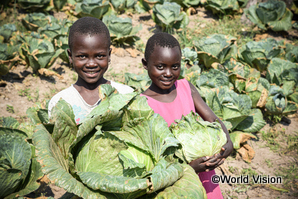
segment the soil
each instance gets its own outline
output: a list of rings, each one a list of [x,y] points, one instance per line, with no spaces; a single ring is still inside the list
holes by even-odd
[[[290,117],[284,118],[277,124],[268,121],[267,124],[260,132],[256,133],[256,139],[251,139],[246,143],[251,147],[248,151],[255,155],[250,162],[244,161],[237,151],[227,159],[221,167],[216,169],[216,173],[220,175],[243,176],[248,174],[251,179],[253,175],[259,175],[275,177],[279,175],[278,171],[284,172],[281,169],[296,168],[292,171],[297,172],[297,156],[298,114],[295,114]],[[76,81],[77,76],[75,72],[68,64],[58,59],[51,69],[57,72],[62,78],[55,76],[46,76],[33,74],[32,70],[20,64],[12,68],[10,72],[6,76],[2,76],[0,80],[0,104],[1,116],[11,116],[21,121],[26,120],[26,110],[37,102],[45,104],[45,100],[49,100],[54,94],[68,87]],[[296,175],[296,179],[288,183],[284,178],[281,184],[268,183],[246,184],[240,183],[220,184],[224,198],[288,198],[293,199],[298,197],[298,184],[297,173],[288,173],[291,175]],[[144,72],[141,62],[143,55],[141,52],[131,48],[117,48],[113,47],[113,52],[110,65],[105,77],[110,80],[123,82],[125,72],[138,73]],[[138,34],[144,44],[153,33],[160,31],[151,18],[149,14],[141,14],[139,15],[131,15],[134,26],[141,23],[143,28]],[[55,198],[61,197],[66,191],[50,183],[50,181],[45,177],[40,180],[42,186],[36,191],[28,195],[27,198],[46,198],[51,196]],[[198,34],[201,33],[199,29],[213,23],[215,20],[211,13],[206,11],[202,8],[198,8],[195,15],[190,16],[190,27],[198,27]],[[268,133],[272,131],[280,133],[275,142],[281,142],[280,148],[273,150],[268,147],[268,140],[263,139],[262,132]],[[290,135],[296,135],[296,142],[295,149],[287,150],[288,144],[284,139]],[[278,39],[285,38],[281,35],[266,34],[258,37],[273,37]],[[288,34],[298,35],[296,31]],[[250,173],[243,173],[243,171],[250,171]]]

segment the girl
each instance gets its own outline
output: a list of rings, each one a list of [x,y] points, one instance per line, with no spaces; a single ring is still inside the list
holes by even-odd
[[[142,60],[143,65],[152,81],[151,86],[140,95],[146,96],[150,107],[155,111],[153,112],[160,114],[165,119],[169,126],[177,119],[181,119],[181,115],[186,115],[192,111],[197,113],[205,120],[211,122],[219,121],[227,137],[227,143],[222,148],[220,153],[210,157],[204,157],[194,160],[190,164],[199,176],[206,191],[208,199],[218,199],[223,198],[218,184],[213,184],[211,181],[211,177],[216,173],[213,169],[220,165],[224,162],[225,158],[229,156],[233,149],[233,145],[226,127],[206,104],[203,100],[195,87],[185,79],[178,80],[181,68],[181,51],[179,43],[172,35],[165,33],[156,33],[147,42],[144,57]]]

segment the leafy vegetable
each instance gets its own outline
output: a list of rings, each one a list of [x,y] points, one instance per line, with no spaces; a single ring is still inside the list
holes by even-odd
[[[37,154],[42,166],[43,172],[59,186],[80,197],[87,198],[135,198],[139,197],[158,198],[164,195],[171,197],[178,191],[183,197],[198,196],[206,199],[206,194],[197,176],[189,166],[182,165],[174,157],[175,150],[181,145],[170,131],[165,121],[157,114],[153,114],[152,110],[148,105],[145,97],[137,97],[132,100],[136,93],[122,95],[113,92],[116,91],[109,85],[101,85],[100,94],[103,98],[100,104],[80,124],[76,125],[71,107],[61,99],[53,109],[50,121],[54,124],[54,128],[47,130],[44,125],[37,126],[33,141],[37,148]],[[179,186],[188,187],[187,191],[179,190]],[[197,184],[190,184],[188,180],[193,180]],[[177,190],[172,193],[168,190]],[[114,125],[119,126],[115,129]]]
[[[33,67],[32,68],[34,72],[37,72],[39,69],[44,68],[49,68],[63,51],[62,49],[59,49],[55,51],[54,47],[50,41],[46,39],[38,39],[33,37],[25,36],[22,39],[24,43],[21,45],[20,50],[21,58],[26,62],[27,66]]]
[[[105,16],[103,17],[103,21],[107,26],[110,32],[112,42],[119,45],[128,44],[128,45],[134,42],[140,38],[135,35],[142,29],[141,25],[133,27],[132,24],[132,20],[129,18],[124,18],[118,17],[114,15],[108,15],[110,16]]]
[[[161,26],[163,31],[171,32],[173,28],[177,29],[186,27],[189,21],[189,20],[185,12],[181,12],[180,10],[181,6],[174,2],[173,3],[169,2],[165,2],[162,4],[155,4],[153,8],[152,9],[152,18],[155,23],[160,26]]]
[[[191,161],[201,157],[208,156],[212,156],[217,153],[219,153],[222,147],[227,141],[226,135],[223,131],[219,123],[212,123],[205,121],[198,121],[198,116],[192,112],[185,116],[182,116],[181,120],[178,120],[170,126],[172,132],[182,145],[183,156],[188,164]]]
[[[1,149],[0,154],[1,163],[0,172],[0,187],[1,191],[0,196],[2,198],[14,198],[18,196],[23,196],[37,189],[39,185],[36,181],[43,176],[41,169],[40,164],[36,161],[34,151],[34,146],[26,141],[27,136],[23,131],[7,127],[0,127],[0,145]]]
[[[4,25],[0,27],[0,39],[2,35],[3,39],[4,37],[4,42],[8,42],[13,32],[17,31],[16,26],[13,24],[4,24]]]
[[[45,27],[46,25],[51,23],[52,21],[56,21],[54,17],[50,15],[46,15],[43,13],[33,12],[35,13],[31,13],[27,14],[23,19],[22,17],[22,23],[26,28],[27,30],[36,31],[37,31],[37,29],[41,27]]]
[[[82,1],[77,3],[76,6],[75,10],[79,17],[91,16],[97,18],[102,19],[103,15],[108,11],[109,7],[109,1],[105,0],[84,0]]]
[[[265,71],[271,59],[275,57],[281,56],[282,49],[278,42],[275,39],[269,38],[268,39],[259,41],[258,42],[254,41],[249,42],[240,49],[240,60],[242,60],[248,64],[252,67],[257,69],[261,72]]]
[[[285,31],[289,30],[292,26],[291,22],[293,15],[293,14],[286,6],[285,2],[281,1],[273,0],[269,0],[269,1],[250,6],[249,8],[244,11],[248,18],[261,29],[265,30],[270,27],[273,31]]]
[[[18,6],[19,4],[21,8],[26,9],[33,10],[33,11],[44,8],[49,5],[50,1],[51,0],[33,0],[35,1],[27,0],[18,0]]]
[[[205,4],[206,8],[212,11],[214,15],[215,14],[219,14],[218,13],[222,14],[226,14],[233,13],[239,11],[240,7],[237,0],[207,0]]]
[[[230,58],[235,56],[237,51],[237,48],[235,44],[236,38],[230,36],[226,36],[221,34],[214,34],[207,37],[205,37],[197,41],[194,41],[194,44],[197,50],[199,61],[205,65],[205,67],[210,68],[212,64],[216,62],[218,63],[222,63],[226,60],[230,59]]]

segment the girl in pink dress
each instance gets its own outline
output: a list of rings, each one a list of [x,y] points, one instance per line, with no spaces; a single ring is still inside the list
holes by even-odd
[[[227,143],[222,148],[220,153],[210,157],[205,157],[199,158],[189,163],[198,174],[206,191],[208,199],[218,199],[223,198],[218,184],[213,184],[211,181],[211,176],[215,174],[214,168],[220,165],[224,162],[225,158],[229,156],[233,149],[233,145],[226,127],[206,104],[203,100],[195,87],[185,79],[178,80],[181,68],[181,51],[179,43],[172,35],[165,33],[156,33],[147,41],[144,58],[142,60],[143,65],[152,81],[151,86],[140,95],[146,96],[150,107],[155,111],[153,112],[160,114],[170,126],[176,119],[181,119],[181,115],[188,115],[191,111],[196,112],[205,120],[211,122],[219,121],[227,137]]]

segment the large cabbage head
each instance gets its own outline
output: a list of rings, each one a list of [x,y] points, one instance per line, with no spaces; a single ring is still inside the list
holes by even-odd
[[[205,121],[198,121],[198,116],[191,112],[191,113],[183,117],[175,123],[170,126],[170,128],[175,137],[179,140],[182,145],[182,152],[185,159],[188,163],[198,158],[205,156],[211,156],[217,153],[219,153],[222,147],[227,141],[226,135],[222,129],[220,124],[215,122],[216,123],[212,123]]]
[[[266,70],[269,63],[272,58],[277,57],[282,53],[282,48],[276,40],[271,38],[269,38],[264,40],[258,41],[251,41],[249,42],[240,49],[240,59],[251,66],[252,67],[257,69],[262,72]]]
[[[236,40],[236,38],[228,35],[228,36],[220,34],[214,34],[207,37],[205,37],[197,41],[194,41],[194,44],[197,50],[199,60],[202,63],[208,68],[210,68],[212,64],[216,62],[218,63],[222,63],[226,60],[231,58],[235,56],[237,51],[237,48],[235,44]]]
[[[269,0],[269,1],[250,6],[249,8],[245,10],[245,13],[251,21],[255,24],[260,28],[265,30],[269,27],[270,28],[274,31],[285,31],[289,30],[292,26],[291,22],[293,15],[293,14],[286,6],[285,2],[281,1],[273,0]]]

